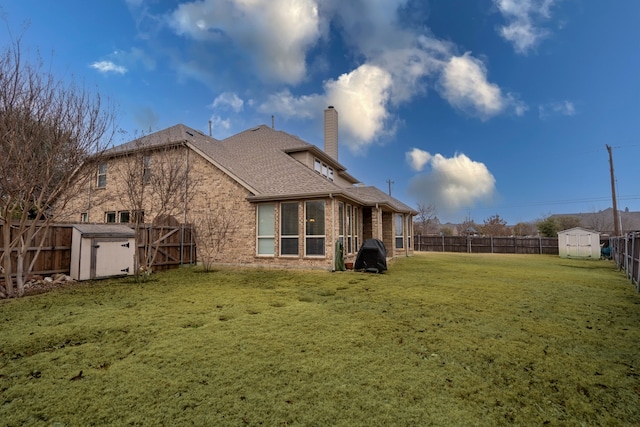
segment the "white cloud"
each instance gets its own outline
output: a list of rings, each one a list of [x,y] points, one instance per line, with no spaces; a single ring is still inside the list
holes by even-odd
[[[217,97],[213,100],[212,106],[215,110],[217,108],[221,108],[225,109],[228,108],[237,113],[243,110],[244,101],[240,98],[235,93],[229,92],[223,92]]]
[[[303,118],[308,119],[317,118],[326,106],[332,105],[338,110],[341,141],[354,152],[359,152],[376,139],[385,134],[385,122],[390,118],[386,106],[389,99],[389,91],[392,81],[390,74],[381,68],[368,64],[364,64],[349,73],[342,74],[338,79],[325,82],[323,94],[296,97],[287,90],[275,94],[259,107],[259,112],[282,115],[287,118]]]
[[[479,59],[472,57],[468,52],[461,56],[452,56],[444,67],[440,80],[440,93],[450,104],[459,109],[478,116],[483,119],[487,119],[505,111],[509,107],[518,115],[522,115],[526,110],[526,106],[510,94],[504,95],[498,85],[491,83],[487,80],[487,71],[485,66]]]
[[[257,106],[258,112],[269,114],[275,114],[280,115],[286,118],[311,119],[319,116],[321,111],[328,105],[325,96],[315,94],[311,95],[295,97],[289,90],[286,89],[269,96],[266,101]]]
[[[542,120],[550,117],[559,115],[564,116],[573,116],[577,113],[574,105],[572,102],[565,100],[565,101],[546,103],[548,104],[539,105],[539,116]]]
[[[100,72],[105,74],[109,73],[124,74],[129,70],[123,66],[117,65],[110,61],[98,61],[91,64],[90,66]]]
[[[484,120],[503,113],[523,114],[527,107],[510,93],[504,93],[498,85],[487,80],[487,70],[483,62],[469,54],[458,56],[455,44],[435,37],[424,27],[412,26],[400,21],[398,10],[402,10],[405,17],[415,6],[410,0],[353,0],[226,0],[200,0],[182,3],[168,17],[170,25],[176,33],[192,39],[223,50],[218,61],[237,60],[237,55],[250,60],[244,70],[252,76],[241,76],[245,81],[257,78],[276,84],[268,87],[273,92],[264,98],[254,93],[256,104],[243,103],[246,108],[255,106],[258,112],[289,118],[321,121],[323,108],[333,104],[340,113],[341,142],[356,152],[395,133],[398,121],[394,114],[395,109],[434,88],[455,108]],[[311,72],[327,72],[330,68],[306,64],[324,64],[322,54],[311,50],[321,42],[333,43],[328,37],[338,37],[350,48],[346,63],[354,66],[325,77],[322,89],[303,93],[300,85]],[[213,87],[220,80],[211,76],[216,62],[205,54],[179,63],[176,67],[181,76],[200,80]],[[221,98],[214,107],[232,106],[230,102]],[[341,32],[329,34],[329,30]]]
[[[229,131],[231,128],[231,120],[227,118],[228,119],[223,119],[222,117],[217,115],[213,115],[210,119],[211,121],[212,129],[214,129],[217,137],[219,138],[223,137],[220,134],[220,128],[224,131]]]
[[[535,48],[540,41],[549,35],[548,30],[539,26],[539,22],[550,18],[550,9],[557,0],[494,0],[494,3],[507,21],[507,25],[500,27],[499,32],[504,39],[512,43],[517,53],[524,54],[528,53],[531,49]]]
[[[432,157],[430,153],[426,151],[422,150],[418,148],[413,148],[411,151],[406,153],[407,160],[411,167],[415,171],[422,171],[425,165],[429,162]]]
[[[419,203],[434,204],[439,212],[444,215],[451,215],[480,203],[490,202],[496,196],[495,179],[488,169],[485,164],[472,160],[464,154],[457,154],[453,157],[447,158],[440,154],[431,155],[423,151],[429,155],[428,165],[430,166],[430,172],[414,176],[409,184],[408,192],[417,199]]]
[[[392,84],[391,76],[386,70],[372,65],[364,64],[348,74],[343,74],[336,80],[325,83],[325,87],[328,104],[333,105],[338,109],[339,113],[341,130],[347,133],[351,138],[350,148],[355,150],[380,136],[384,133],[384,125],[389,116],[386,106],[389,98],[389,91]]]
[[[260,71],[259,76],[295,85],[304,79],[306,72],[306,51],[315,44],[321,35],[317,3],[312,0],[203,0],[180,4],[170,17],[170,24],[178,34],[190,36],[195,39],[235,44],[256,61],[255,67]]]

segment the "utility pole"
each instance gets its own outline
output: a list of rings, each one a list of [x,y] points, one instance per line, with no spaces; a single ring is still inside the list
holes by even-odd
[[[391,187],[394,182],[395,181],[393,181],[389,179],[386,181],[388,184],[388,193],[390,197],[391,195]]]
[[[612,154],[612,147],[606,144],[606,148],[608,152],[609,156],[610,170],[611,179],[612,197],[613,213],[614,231],[614,236],[620,236],[619,220],[618,215],[616,196],[615,185],[615,181],[613,161]]]

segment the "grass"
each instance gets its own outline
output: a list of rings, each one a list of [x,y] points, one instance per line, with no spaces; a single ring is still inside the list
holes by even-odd
[[[640,296],[611,262],[570,260],[546,256],[443,254],[429,253],[394,261],[385,275],[343,272],[220,269],[210,274],[187,268],[158,274],[142,285],[128,280],[99,281],[18,300],[0,301],[0,424],[64,426],[89,425],[334,425],[338,426],[375,425],[640,425]]]

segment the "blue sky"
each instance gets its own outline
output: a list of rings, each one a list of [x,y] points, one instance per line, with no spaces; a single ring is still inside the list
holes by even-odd
[[[39,49],[45,60],[62,79],[74,77],[107,96],[118,106],[119,125],[125,132],[114,142],[123,143],[136,135],[182,123],[208,133],[211,120],[214,137],[220,139],[263,123],[275,127],[323,148],[322,109],[331,104],[339,111],[339,161],[360,181],[388,191],[411,206],[434,204],[441,221],[461,222],[468,217],[479,223],[497,213],[510,224],[535,220],[553,213],[597,212],[612,205],[607,144],[612,146],[619,208],[640,211],[640,188],[637,174],[640,143],[640,0],[219,0],[181,1],[141,0],[19,0],[0,0],[6,24],[0,33],[3,41],[24,32],[23,45],[31,52]]]

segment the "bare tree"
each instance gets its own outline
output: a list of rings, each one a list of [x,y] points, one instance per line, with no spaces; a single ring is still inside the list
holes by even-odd
[[[418,234],[433,234],[437,232],[437,226],[439,225],[439,221],[436,215],[437,211],[436,206],[433,204],[426,205],[423,203],[419,203],[417,206],[418,213],[415,217],[414,223],[415,223]]]
[[[463,236],[464,235],[468,236],[477,234],[478,230],[478,226],[477,225],[470,215],[467,215],[463,223],[457,225],[456,227],[459,235]]]
[[[219,206],[214,209],[210,208],[201,214],[195,222],[196,228],[196,242],[198,250],[198,257],[201,261],[205,271],[211,271],[213,264],[218,261],[231,237],[234,235],[239,225],[238,220],[232,209],[228,209],[223,206]]]
[[[582,225],[580,218],[575,216],[569,215],[561,215],[557,217],[557,222],[559,226],[559,230],[566,230],[571,228],[583,226]]]
[[[81,166],[97,161],[100,153],[108,144],[113,136],[114,113],[98,94],[93,94],[75,83],[66,84],[47,71],[40,56],[30,60],[24,58],[19,37],[8,44],[0,53],[0,223],[3,239],[2,265],[4,272],[4,284],[0,285],[0,298],[23,295],[25,281],[39,255],[48,228],[56,219],[57,208],[62,208],[83,184],[93,176],[94,168]]]
[[[182,149],[181,144],[170,144],[151,146],[146,146],[144,138],[138,138],[132,149],[115,160],[122,188],[120,195],[122,203],[130,209],[131,219],[136,231],[136,241],[140,238],[142,228],[146,230],[144,240],[135,242],[137,247],[142,246],[143,250],[142,259],[137,261],[136,274],[142,272],[148,275],[157,258],[162,238],[161,232],[148,225],[149,223],[160,225],[180,214],[186,219],[186,211],[195,194],[196,183],[189,173],[190,167],[188,150]]]

